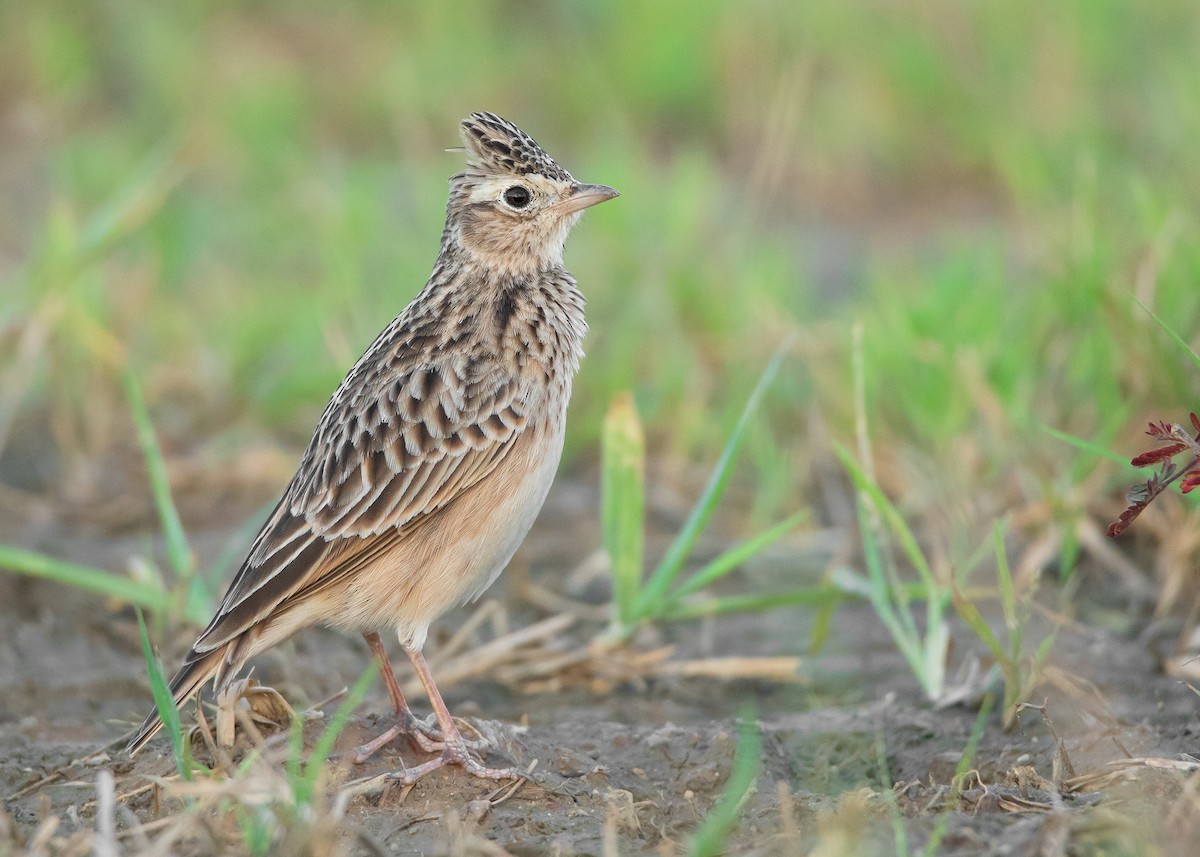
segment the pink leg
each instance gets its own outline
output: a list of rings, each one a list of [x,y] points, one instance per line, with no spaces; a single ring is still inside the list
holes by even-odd
[[[470,756],[468,745],[454,721],[447,708],[420,649],[407,645],[403,645],[429,698],[441,731],[443,748],[440,756],[420,765],[389,775],[388,779],[408,785],[413,784],[424,775],[449,764],[461,766],[470,774],[480,778],[496,780],[521,778],[525,775],[516,770],[486,767]]]
[[[397,722],[389,729],[371,741],[355,749],[355,762],[362,763],[382,747],[401,736],[406,736],[421,750],[428,753],[441,751],[445,748],[439,732],[417,719],[406,702],[378,633],[373,632],[362,634],[378,663],[381,675],[392,702]]]

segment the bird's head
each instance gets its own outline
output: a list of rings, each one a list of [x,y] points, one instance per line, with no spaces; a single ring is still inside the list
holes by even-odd
[[[447,235],[486,267],[516,275],[524,275],[561,266],[565,238],[584,209],[617,196],[619,192],[607,186],[579,183],[530,137],[505,119],[490,113],[474,113],[462,122],[461,129],[467,155],[467,169],[452,178],[447,213]]]

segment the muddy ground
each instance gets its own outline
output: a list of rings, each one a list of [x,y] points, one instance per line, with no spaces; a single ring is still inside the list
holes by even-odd
[[[941,854],[1187,854],[1198,831],[1197,781],[1185,754],[1200,754],[1200,697],[1160,669],[1160,654],[1172,630],[1154,635],[1096,572],[1075,621],[1062,626],[1050,660],[1053,669],[1033,699],[1048,702],[1049,725],[1039,711],[1026,711],[1012,732],[1001,731],[998,712],[989,717],[970,774],[951,795],[950,782],[977,719],[977,699],[939,709],[929,704],[868,605],[848,602],[837,613],[827,645],[814,657],[807,652],[813,613],[800,609],[677,625],[637,641],[641,651],[674,644],[669,663],[727,656],[800,658],[795,682],[647,673],[629,682],[581,664],[554,680],[514,686],[492,671],[444,687],[450,710],[472,722],[489,741],[488,763],[534,768],[533,779],[494,807],[481,802],[493,786],[452,772],[436,772],[411,789],[374,789],[350,798],[330,841],[352,854],[683,854],[692,833],[717,800],[731,771],[739,711],[752,702],[763,738],[760,769],[729,844],[730,853],[900,854],[897,830],[918,854],[940,821],[946,824]],[[83,592],[3,574],[0,585],[0,794],[8,796],[120,736],[149,708],[150,698],[132,616]],[[526,627],[555,615],[543,593],[566,596],[578,604],[603,601],[604,583],[579,568],[596,542],[593,489],[583,480],[562,480],[509,574],[489,595],[511,628]],[[118,796],[173,770],[167,742],[161,737],[132,762],[120,754],[68,770],[59,779],[3,803],[11,830],[0,833],[0,850],[29,847],[48,816],[59,818],[50,841],[95,826],[95,782],[101,767],[114,771]],[[368,663],[365,645],[329,632],[311,631],[258,660],[255,675],[304,709],[353,682]],[[9,506],[0,529],[2,540],[113,568],[152,548],[149,532],[120,535],[65,524],[31,506]],[[854,537],[832,530],[819,539],[800,537],[730,585],[741,589],[789,575],[813,579],[827,560],[814,546]],[[342,757],[330,764],[329,789],[421,760],[410,748],[393,745],[358,767]],[[338,743],[341,752],[386,727],[387,698],[377,682]],[[588,614],[543,643],[548,652],[578,650],[602,625]],[[188,527],[202,561],[219,554],[234,528],[225,521],[210,530],[195,522]],[[120,829],[171,807],[144,789],[125,801],[132,814],[117,814]],[[444,618],[428,646],[437,671],[438,647],[478,606]],[[981,652],[957,624],[954,666],[970,665]],[[206,853],[223,847],[218,834],[191,840],[176,853]],[[310,745],[337,706],[331,702],[304,730]],[[163,657],[171,668],[190,640],[180,637],[164,645]],[[485,621],[472,642],[483,645],[498,632]],[[1036,641],[1051,625],[1040,613],[1029,632]],[[531,583],[544,597],[530,599]]]

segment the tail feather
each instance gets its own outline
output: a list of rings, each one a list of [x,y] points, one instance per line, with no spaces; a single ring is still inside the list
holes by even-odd
[[[202,684],[210,678],[227,671],[221,669],[225,664],[226,646],[201,654],[190,652],[183,665],[171,680],[170,687],[176,706],[181,706],[196,693]],[[127,750],[132,754],[141,749],[159,730],[164,725],[157,709],[152,710],[138,729],[127,743]]]

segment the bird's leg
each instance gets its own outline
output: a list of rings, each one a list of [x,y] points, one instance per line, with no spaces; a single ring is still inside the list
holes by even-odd
[[[521,778],[525,775],[516,770],[486,767],[470,755],[468,742],[464,738],[449,712],[440,693],[419,647],[401,643],[410,659],[429,698],[441,731],[443,747],[440,756],[420,765],[389,775],[389,779],[408,785],[413,784],[425,774],[449,764],[459,765],[469,773],[480,778],[496,780]]]
[[[399,736],[406,736],[421,750],[428,753],[440,751],[445,748],[439,731],[427,725],[415,716],[406,702],[378,633],[372,632],[362,634],[378,663],[381,676],[390,696],[397,721],[386,732],[355,750],[355,762],[361,763]]]

